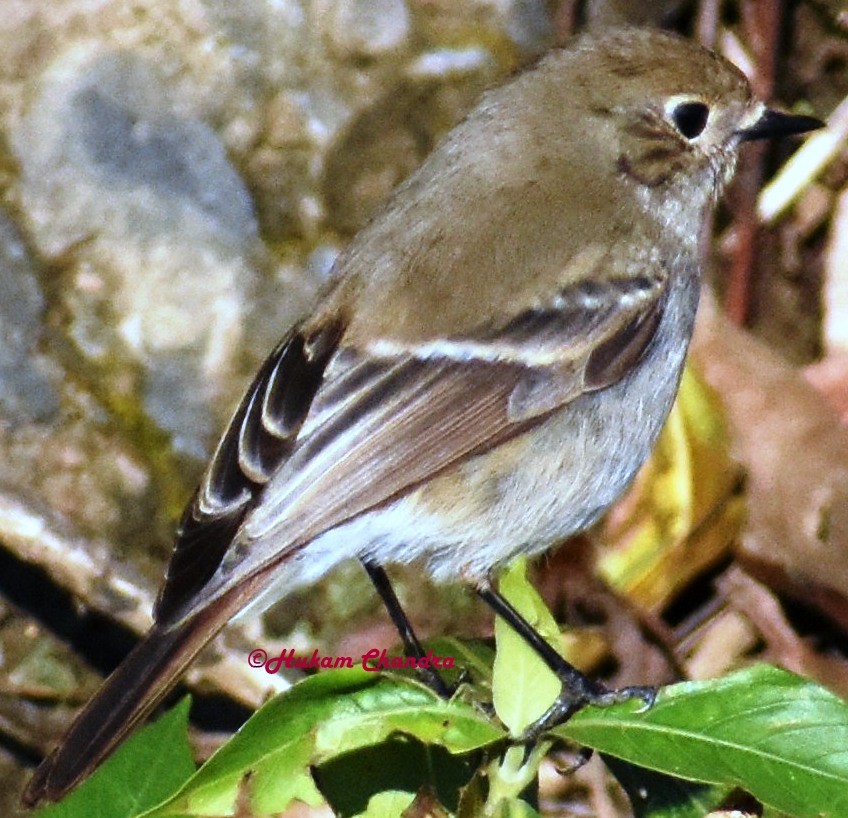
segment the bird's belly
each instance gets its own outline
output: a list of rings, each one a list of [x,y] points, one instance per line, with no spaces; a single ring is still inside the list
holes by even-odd
[[[697,281],[694,277],[671,293],[657,336],[641,362],[623,379],[609,388],[581,396],[523,435],[461,464],[386,505],[366,513],[318,536],[298,554],[298,581],[309,583],[345,557],[370,558],[381,564],[406,563],[423,559],[436,580],[445,581],[481,577],[519,554],[535,555],[594,522],[622,493],[650,453],[674,400],[697,304]]]
[[[641,392],[639,383],[621,383],[602,393],[584,396],[537,428],[494,453],[484,455],[411,496],[408,501],[429,516],[448,517],[454,525],[445,525],[441,547],[432,542],[427,556],[431,571],[438,578],[485,576],[488,571],[522,553],[532,557],[595,522],[622,493],[650,453],[673,400],[678,380],[678,372],[658,374],[651,393]],[[506,457],[515,460],[507,470],[497,469]]]
[[[535,555],[594,522],[625,489],[650,452],[675,396],[680,366],[644,369],[605,391],[584,396],[531,431],[490,452],[478,456],[386,506],[363,515],[318,537],[303,550],[306,564],[317,568],[338,560],[338,555],[369,557],[382,564],[403,563],[423,559],[437,582],[480,577],[519,554]]]

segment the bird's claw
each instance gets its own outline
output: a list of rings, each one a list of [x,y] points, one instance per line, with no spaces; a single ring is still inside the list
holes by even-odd
[[[519,744],[533,744],[543,735],[567,721],[577,712],[587,706],[606,707],[634,699],[641,699],[644,705],[636,712],[643,713],[655,704],[657,693],[656,688],[647,686],[632,686],[611,690],[597,683],[588,683],[584,689],[576,692],[564,684],[561,693],[544,714],[526,728],[515,742]]]

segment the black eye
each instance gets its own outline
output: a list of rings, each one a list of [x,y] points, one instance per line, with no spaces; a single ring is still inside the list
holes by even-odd
[[[671,113],[671,119],[682,135],[688,139],[694,139],[702,133],[706,125],[709,114],[709,107],[701,102],[693,101],[691,102],[682,102],[675,106]]]

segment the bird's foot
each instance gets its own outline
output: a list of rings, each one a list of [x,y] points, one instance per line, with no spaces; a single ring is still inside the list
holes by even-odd
[[[546,712],[526,728],[517,741],[522,744],[533,744],[544,734],[567,721],[577,712],[587,706],[607,707],[618,703],[639,698],[644,704],[643,711],[654,705],[657,693],[656,688],[647,686],[632,686],[612,690],[583,676],[583,682],[575,688],[574,678],[570,676],[568,683],[564,683],[560,694]]]

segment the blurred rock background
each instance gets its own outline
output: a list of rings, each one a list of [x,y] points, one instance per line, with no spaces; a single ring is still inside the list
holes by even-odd
[[[9,740],[0,753],[0,776],[13,781],[1,811],[14,815],[20,774],[14,750],[41,753],[97,681],[53,635],[57,633],[104,673],[131,643],[127,632],[144,630],[170,548],[174,524],[229,414],[259,362],[293,322],[309,308],[340,247],[494,79],[545,50],[553,42],[552,10],[542,1],[406,2],[402,0],[185,0],[3,0],[0,23],[0,531],[6,579],[2,602],[0,719]],[[333,646],[340,621],[373,616],[381,643],[395,641],[355,566],[348,575],[281,611],[275,624],[299,646]],[[249,674],[242,649],[235,668],[210,674],[232,695],[256,705],[268,681]],[[129,631],[103,629],[115,620]]]
[[[769,96],[788,104],[806,98],[825,117],[848,92],[848,24],[838,2],[788,3],[776,23],[758,2],[577,3],[552,0],[72,0],[2,0],[0,11],[0,587],[0,734],[0,810],[14,816],[23,760],[42,753],[98,679],[73,653],[105,673],[131,642],[130,633],[145,630],[178,515],[251,373],[290,324],[308,310],[339,249],[489,84],[537,56],[581,25],[672,22],[719,47],[766,83]],[[805,177],[793,214],[766,238],[769,284],[753,276],[738,306],[739,243],[745,240],[744,203],[721,216],[715,254],[716,277],[734,312],[796,363],[807,363],[827,349],[821,314],[847,317],[845,260],[828,251],[848,234],[844,191],[848,172],[843,141],[836,144],[818,181]],[[269,683],[244,667],[245,646],[263,638],[284,646],[350,653],[395,639],[367,583],[355,566],[226,641],[191,677],[252,705]],[[415,580],[406,586],[412,615],[425,633],[486,628],[489,619],[461,589],[426,590]],[[778,163],[773,157],[760,160],[761,179]],[[828,382],[846,383],[844,366]],[[841,195],[841,222],[832,217]]]

